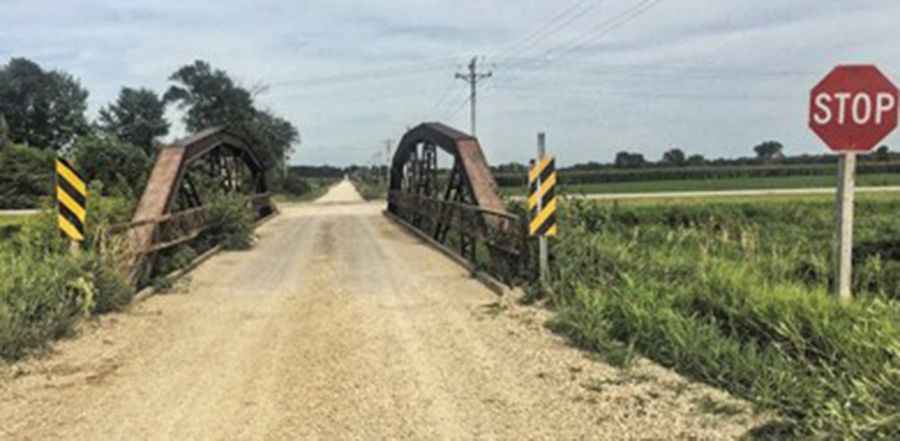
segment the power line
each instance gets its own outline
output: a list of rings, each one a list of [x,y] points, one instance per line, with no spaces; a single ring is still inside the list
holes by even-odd
[[[561,57],[581,48],[587,43],[607,35],[611,32],[633,21],[653,8],[664,0],[641,0],[640,2],[617,15],[611,18],[606,20],[591,30],[573,38],[562,44],[557,45],[543,52],[540,56],[536,58],[534,63],[513,63],[508,66],[510,68],[518,68],[530,64],[532,68],[538,61],[546,65],[546,62],[555,51],[563,51],[554,59],[558,61]]]
[[[580,7],[586,4],[588,0],[583,0],[567,10],[568,11],[575,10],[576,14],[554,24],[555,19],[551,20],[547,25],[544,33],[537,32],[537,37],[530,42],[515,51],[519,53],[524,53],[538,46],[542,42],[564,30],[569,25],[575,21],[584,18],[595,10],[602,2],[602,0],[597,0],[586,8],[580,10]],[[501,57],[496,57],[498,64],[508,61],[510,57],[506,55],[513,52],[514,47],[509,50]]]
[[[646,0],[643,4],[640,3],[630,10],[625,13],[620,15],[620,20],[611,22],[609,25],[598,30],[599,34],[592,38],[588,37],[559,55],[562,56],[582,48],[593,40],[594,41],[635,20],[663,2],[665,0]]]
[[[493,54],[490,58],[501,59],[505,59],[507,54],[514,52],[521,52],[525,50],[516,50],[520,46],[525,48],[537,41],[542,37],[541,33],[545,33],[543,36],[546,39],[546,30],[560,21],[565,19],[565,17],[573,12],[581,12],[573,17],[577,18],[587,11],[577,11],[583,6],[592,0],[581,0],[572,4],[554,16],[544,24],[538,27],[523,38],[513,42],[500,54]]]
[[[301,79],[280,81],[269,84],[269,87],[302,86],[331,85],[340,83],[375,80],[428,72],[443,69],[447,67],[448,61],[452,61],[458,59],[455,57],[442,57],[422,62],[416,65],[402,66],[395,66],[378,69],[364,70],[332,75],[328,75]]]

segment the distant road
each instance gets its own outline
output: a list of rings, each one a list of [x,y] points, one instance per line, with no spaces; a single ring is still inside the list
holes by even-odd
[[[22,210],[0,210],[0,216],[17,216],[21,215],[23,216],[32,215],[36,214],[40,212],[40,210],[34,209],[24,209]]]
[[[710,191],[670,192],[636,193],[607,193],[566,195],[566,197],[583,199],[598,200],[652,199],[684,198],[719,197],[769,196],[835,194],[836,188],[806,188],[804,189],[767,189],[745,190]],[[900,186],[882,186],[880,187],[857,187],[856,191],[862,193],[877,193],[900,192]],[[511,200],[525,200],[525,196],[513,196]]]

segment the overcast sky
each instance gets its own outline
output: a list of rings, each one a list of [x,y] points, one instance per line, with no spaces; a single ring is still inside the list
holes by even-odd
[[[245,86],[271,85],[257,101],[294,122],[303,136],[292,163],[341,165],[370,162],[388,138],[396,142],[406,129],[423,121],[441,121],[468,132],[467,85],[452,77],[476,54],[482,67],[494,74],[480,86],[478,135],[491,163],[526,161],[534,152],[536,131],[547,131],[549,149],[565,164],[593,160],[610,161],[618,150],[627,149],[657,160],[671,146],[710,157],[750,155],[755,144],[772,138],[785,144],[787,154],[823,152],[824,147],[806,127],[808,92],[836,63],[875,63],[890,77],[900,81],[900,46],[897,42],[900,2],[893,0],[750,0],[368,1],[313,0],[295,1],[86,0],[82,1],[0,0],[0,64],[14,56],[31,58],[45,67],[72,72],[90,91],[90,116],[116,96],[120,86],[149,87],[162,93],[168,86],[166,78],[179,67],[200,58],[224,69]],[[900,136],[885,141],[900,148]]]

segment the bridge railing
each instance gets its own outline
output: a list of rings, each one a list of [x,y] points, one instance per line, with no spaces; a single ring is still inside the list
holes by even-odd
[[[506,212],[493,210],[478,206],[428,197],[407,192],[393,191],[389,194],[389,202],[394,209],[393,213],[412,226],[431,237],[468,261],[475,269],[483,271],[510,285],[518,284],[528,278],[530,261],[526,223],[520,217]]]
[[[210,218],[210,209],[207,205],[152,218],[141,219],[126,223],[111,225],[106,232],[107,236],[121,235],[152,234],[154,238],[150,245],[139,249],[129,250],[133,256],[142,256],[151,254],[187,243],[195,239],[214,225]],[[246,203],[256,211],[260,201],[268,200],[271,196],[269,192],[246,197]]]

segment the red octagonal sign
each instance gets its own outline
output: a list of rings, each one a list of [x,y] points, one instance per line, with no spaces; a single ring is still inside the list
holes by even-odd
[[[809,127],[834,151],[868,152],[872,149],[891,132],[895,129],[898,123],[898,88],[873,65],[846,65],[837,67],[822,80],[811,92],[810,104]]]

